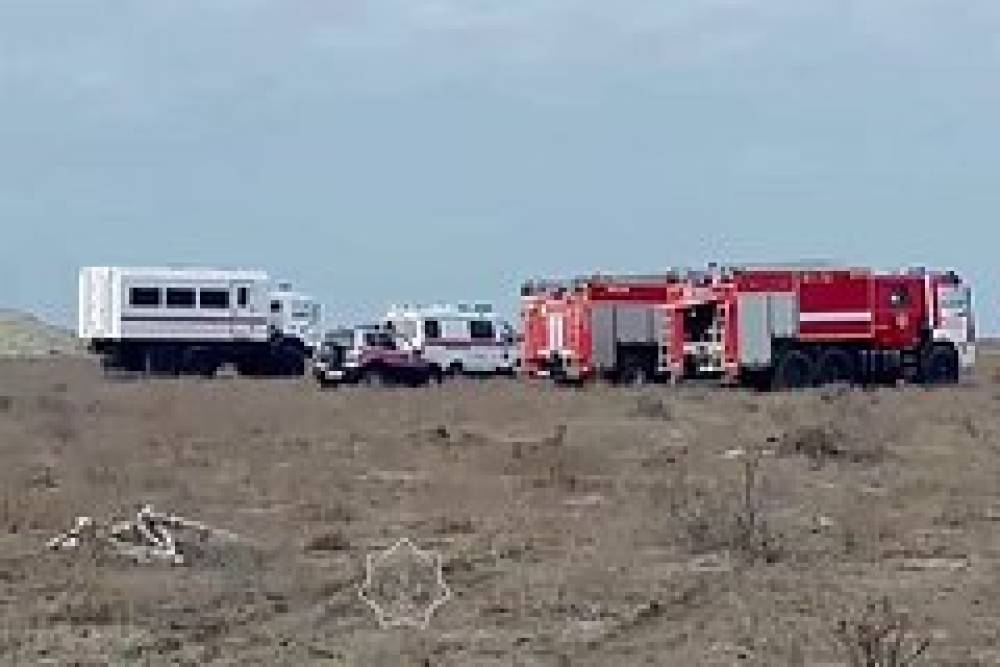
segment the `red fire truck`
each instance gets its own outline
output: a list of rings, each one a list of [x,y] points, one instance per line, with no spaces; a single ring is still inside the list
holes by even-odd
[[[944,383],[957,381],[962,370],[972,366],[975,356],[975,331],[970,288],[954,273],[919,269],[903,272],[879,272],[868,269],[820,267],[713,267],[701,272],[673,272],[664,276],[639,280],[595,278],[560,286],[527,284],[524,291],[525,370],[530,374],[569,379],[603,376],[633,382],[666,377],[675,382],[693,378],[717,378],[759,386],[802,387],[831,382],[872,382],[902,379],[913,382]]]
[[[684,284],[680,272],[651,276],[621,276],[597,275],[565,281],[530,281],[522,286],[522,319],[523,339],[521,357],[522,371],[531,377],[551,377],[558,380],[582,380],[597,376],[632,382],[650,381],[667,372],[663,342],[667,334],[665,305],[682,297]]]

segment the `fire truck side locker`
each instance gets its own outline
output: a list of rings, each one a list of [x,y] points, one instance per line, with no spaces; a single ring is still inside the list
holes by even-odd
[[[771,292],[739,294],[736,305],[737,335],[737,361],[741,369],[756,371],[765,370],[772,366],[774,359],[774,340],[779,339],[792,340],[798,336],[799,330],[798,324],[799,318],[797,301],[794,294]]]
[[[658,373],[658,352],[663,334],[663,319],[657,306],[652,304],[634,304],[602,303],[591,307],[592,364],[597,373],[628,381],[652,380]]]

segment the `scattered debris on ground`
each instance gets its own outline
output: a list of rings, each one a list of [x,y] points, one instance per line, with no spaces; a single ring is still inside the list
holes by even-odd
[[[72,551],[91,546],[108,548],[111,552],[140,563],[159,561],[179,565],[189,564],[190,558],[187,554],[189,542],[176,533],[184,533],[195,536],[198,543],[210,539],[219,539],[227,541],[239,541],[239,537],[235,534],[175,515],[156,512],[151,505],[144,505],[138,511],[134,521],[98,521],[88,516],[77,517],[72,528],[48,541],[47,546],[55,551]]]

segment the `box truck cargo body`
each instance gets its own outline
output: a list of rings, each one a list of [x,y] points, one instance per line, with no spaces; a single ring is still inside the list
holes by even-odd
[[[301,337],[287,335],[270,314],[270,283],[267,273],[259,271],[193,268],[86,267],[80,271],[78,334],[94,352],[102,356],[106,367],[160,374],[196,373],[204,375],[212,374],[223,365],[232,364],[241,373],[257,375],[297,375],[303,372],[307,349]]]

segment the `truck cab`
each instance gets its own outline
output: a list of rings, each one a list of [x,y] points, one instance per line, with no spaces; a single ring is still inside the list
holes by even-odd
[[[929,318],[932,325],[931,333],[933,341],[936,345],[951,345],[956,353],[960,371],[968,371],[974,366],[976,358],[976,332],[973,300],[971,287],[954,274],[944,274],[929,282],[929,290],[935,307],[930,308],[931,312]]]
[[[321,329],[322,307],[310,296],[294,290],[289,282],[281,282],[269,294],[268,323],[273,335],[279,335],[284,338],[300,340],[310,355],[314,355],[322,340]]]

